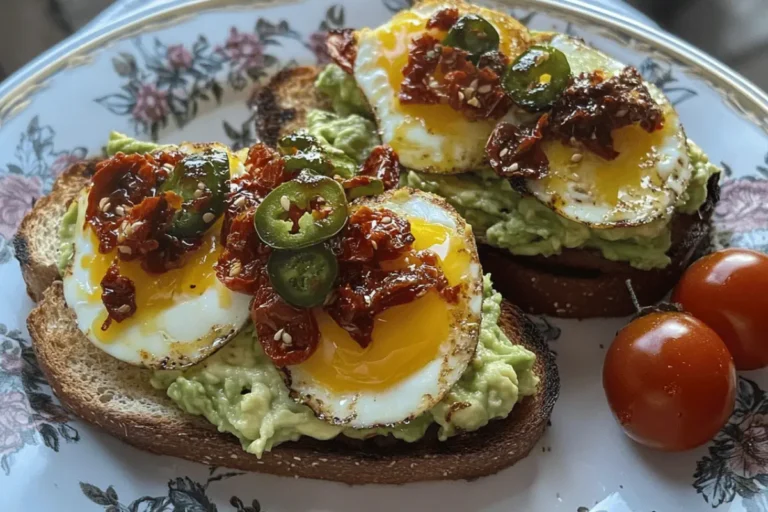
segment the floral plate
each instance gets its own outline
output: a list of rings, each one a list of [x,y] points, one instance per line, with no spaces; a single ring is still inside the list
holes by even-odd
[[[720,510],[768,512],[768,375],[765,371],[740,375],[737,407],[727,426],[709,445],[684,454],[667,454],[647,450],[629,441],[615,424],[601,389],[601,367],[605,349],[624,320],[567,321],[537,318],[559,360],[562,390],[548,430],[529,457],[512,468],[473,482],[439,482],[399,486],[351,486],[235,472],[140,452],[82,423],[58,404],[38,367],[24,326],[32,304],[26,295],[11,241],[20,220],[36,199],[48,192],[56,175],[74,161],[99,153],[111,129],[162,142],[219,140],[237,147],[254,143],[253,117],[245,105],[251,87],[281,67],[295,63],[324,63],[323,32],[330,28],[379,24],[395,11],[408,6],[408,0],[346,0],[278,1],[198,0],[178,6],[146,11],[63,44],[0,86],[0,215],[0,412],[0,510],[105,510],[111,512],[309,510],[439,510],[614,511]],[[497,4],[534,28],[569,32],[634,66],[665,91],[677,107],[690,135],[725,169],[726,178],[716,218],[719,230],[713,243],[768,250],[768,97],[720,64],[666,34],[600,9],[560,4],[554,0],[515,0]]]

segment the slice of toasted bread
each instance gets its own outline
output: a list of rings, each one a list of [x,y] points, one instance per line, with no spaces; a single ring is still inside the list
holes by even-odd
[[[70,202],[83,188],[94,173],[96,160],[73,164],[57,178],[50,193],[36,202],[33,208],[24,218],[13,241],[15,255],[19,262],[29,296],[36,302],[42,298],[43,291],[58,277],[57,260],[59,249],[59,239],[58,232],[61,220]]]
[[[493,421],[476,432],[460,434],[444,442],[437,441],[433,430],[424,439],[411,444],[389,438],[355,441],[342,436],[329,441],[317,441],[308,438],[279,445],[260,459],[243,451],[235,436],[219,432],[203,419],[181,412],[163,392],[154,389],[149,385],[150,372],[118,361],[97,348],[78,330],[73,313],[65,304],[61,282],[56,282],[44,292],[41,301],[28,317],[28,325],[38,360],[54,391],[63,403],[78,416],[134,446],[159,454],[175,456],[207,464],[281,475],[331,480],[352,484],[381,483],[396,484],[426,480],[469,479],[494,473],[515,463],[527,455],[543,433],[559,391],[559,379],[553,356],[536,328],[519,309],[505,302],[502,309],[501,325],[510,339],[537,353],[537,361],[534,370],[541,380],[537,393],[518,404],[507,419]]]
[[[667,268],[647,271],[636,269],[627,263],[606,260],[599,251],[586,249],[566,249],[558,256],[514,256],[507,251],[479,244],[480,256],[484,270],[492,274],[497,288],[505,297],[529,313],[578,318],[625,316],[636,311],[625,283],[630,280],[640,302],[646,305],[661,300],[679,279],[685,269],[708,248],[711,215],[719,196],[718,175],[710,179],[708,201],[694,215],[677,215],[672,219],[673,243],[668,254],[673,261]],[[309,109],[327,107],[317,93],[309,93],[305,90],[317,76],[319,68],[308,66],[287,69],[276,75],[274,79],[254,92],[250,104],[262,116],[257,122],[257,133],[265,143],[273,143],[279,136],[299,128]],[[289,117],[291,122],[282,122]]]
[[[56,266],[59,224],[68,204],[84,186],[92,172],[93,164],[83,164],[71,168],[57,179],[52,194],[42,199],[26,217],[16,239],[17,253],[31,297],[41,301],[28,317],[28,326],[40,364],[57,396],[75,414],[133,445],[157,453],[180,457],[204,463],[277,474],[334,480],[353,484],[372,483],[402,483],[421,480],[474,478],[495,472],[517,462],[528,454],[543,432],[559,392],[559,380],[553,357],[534,325],[516,308],[508,304],[503,307],[502,324],[509,338],[537,353],[535,371],[542,381],[537,394],[522,401],[507,419],[494,421],[475,433],[462,434],[445,442],[439,442],[432,431],[424,440],[411,444],[386,438],[362,442],[340,437],[331,441],[303,440],[278,446],[260,460],[244,452],[234,435],[219,432],[204,419],[184,413],[166,395],[149,384],[150,372],[118,361],[92,345],[77,327],[73,313],[66,305]]]

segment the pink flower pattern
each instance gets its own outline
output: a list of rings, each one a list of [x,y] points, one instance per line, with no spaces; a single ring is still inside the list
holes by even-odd
[[[173,69],[184,70],[191,68],[193,63],[193,56],[183,45],[177,44],[179,45],[172,45],[168,46],[167,51],[168,62]]]
[[[38,422],[33,419],[33,414],[26,396],[24,393],[14,391],[12,392],[0,393],[0,458],[14,453],[21,449],[25,444],[22,435],[23,432],[35,428]]]
[[[264,45],[257,34],[238,31],[236,27],[231,27],[229,36],[226,41],[224,46],[218,49],[227,56],[233,68],[241,71],[263,67],[265,63],[264,49]]]
[[[132,111],[132,115],[136,120],[150,123],[163,120],[168,115],[167,92],[159,89],[154,84],[141,84],[136,97],[136,103]]]
[[[42,181],[37,177],[27,177],[15,174],[8,174],[0,179],[0,235],[7,239],[12,238],[25,214],[30,210],[42,192]]]

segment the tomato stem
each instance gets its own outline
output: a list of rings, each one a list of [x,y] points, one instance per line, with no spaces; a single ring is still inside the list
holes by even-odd
[[[631,298],[634,307],[638,315],[642,313],[642,308],[638,301],[637,296],[632,286],[631,279],[627,279],[625,282],[627,288]]]

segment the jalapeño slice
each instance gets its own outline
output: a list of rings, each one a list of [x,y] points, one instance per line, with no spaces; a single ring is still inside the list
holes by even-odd
[[[377,196],[383,193],[385,189],[383,181],[381,179],[368,176],[356,176],[343,183],[348,199],[351,200],[361,197],[368,196]]]
[[[224,211],[225,202],[230,174],[228,153],[224,150],[211,148],[201,153],[191,154],[185,157],[176,165],[160,188],[160,192],[173,192],[182,198],[181,208],[176,212],[168,233],[180,237],[193,237],[204,233]]]
[[[515,60],[509,67],[504,77],[502,84],[506,92],[520,107],[533,112],[540,111],[548,108],[559,98],[567,86],[571,77],[570,66],[566,57],[561,51],[553,47],[541,46],[532,46]]]
[[[326,155],[316,138],[303,130],[300,131],[284,136],[278,140],[277,146],[284,159],[286,170],[296,173],[305,169],[308,169],[318,174],[329,175],[333,173],[334,167]]]
[[[500,40],[498,32],[489,21],[479,15],[473,14],[467,14],[458,19],[457,21],[449,31],[442,43],[444,45],[462,49],[467,51],[476,59],[480,57],[484,53],[498,50]]]
[[[338,272],[338,265],[336,257],[331,250],[324,244],[319,244],[308,248],[297,250],[276,250],[271,253],[267,265],[267,270],[270,281],[276,292],[287,302],[293,306],[307,308],[322,305],[334,285]]]
[[[263,242],[276,249],[299,249],[320,243],[336,235],[345,226],[348,215],[348,206],[343,187],[333,179],[304,171],[295,179],[282,184],[270,192],[256,210],[254,222],[257,233]]]

